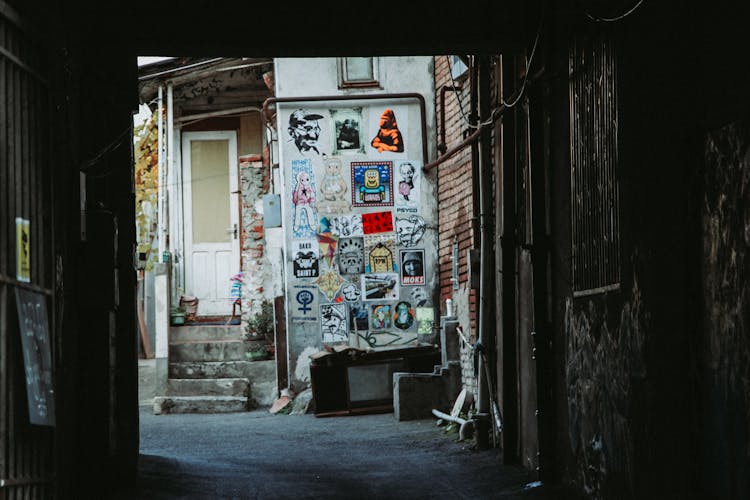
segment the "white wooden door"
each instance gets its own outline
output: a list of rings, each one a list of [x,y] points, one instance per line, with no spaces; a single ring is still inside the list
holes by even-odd
[[[236,133],[228,131],[210,132],[184,132],[182,139],[185,258],[185,273],[186,295],[196,296],[199,300],[198,315],[229,315],[232,310],[230,296],[231,283],[230,278],[239,271],[239,247],[238,166]]]

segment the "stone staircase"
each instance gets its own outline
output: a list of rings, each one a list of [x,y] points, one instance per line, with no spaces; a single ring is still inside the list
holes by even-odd
[[[250,361],[248,353],[264,342],[242,340],[242,325],[190,325],[170,328],[169,365],[166,395],[154,397],[154,413],[207,413],[238,412],[271,405],[276,396],[275,360]]]

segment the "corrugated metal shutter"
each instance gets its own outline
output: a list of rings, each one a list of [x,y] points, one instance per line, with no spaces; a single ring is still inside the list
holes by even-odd
[[[575,296],[586,295],[619,288],[620,276],[620,237],[619,204],[617,78],[615,51],[611,42],[600,37],[575,40],[569,54],[570,126],[571,136],[572,262],[573,291]]]

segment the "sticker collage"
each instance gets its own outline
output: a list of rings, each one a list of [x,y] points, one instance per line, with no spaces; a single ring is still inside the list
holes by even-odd
[[[381,347],[412,344],[418,341],[420,334],[432,334],[433,311],[427,288],[425,250],[422,242],[428,225],[421,212],[422,162],[408,156],[407,107],[396,105],[381,108],[295,109],[289,116],[284,142],[287,179],[289,234],[293,277],[289,276],[289,311],[292,324],[319,324],[324,344],[345,343],[362,347]]]

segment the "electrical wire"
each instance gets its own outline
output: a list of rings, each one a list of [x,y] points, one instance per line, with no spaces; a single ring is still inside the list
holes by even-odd
[[[623,19],[627,17],[637,10],[643,3],[644,0],[639,0],[635,5],[625,12],[615,17],[609,18],[598,16],[593,15],[586,11],[583,11],[589,19],[596,22],[615,22]]]
[[[491,124],[496,120],[496,114],[504,109],[514,107],[521,99],[525,91],[529,76],[530,68],[536,52],[544,19],[544,12],[542,10],[531,52],[527,60],[524,78],[520,90],[515,97],[512,102],[507,102],[502,96],[500,99],[502,106],[497,107],[492,110],[489,117],[484,121],[475,124],[466,116],[463,105],[453,74],[450,56],[445,56],[447,61],[453,85],[453,89],[458,102],[460,114],[463,120],[469,128],[474,129],[482,128]],[[644,1],[640,0],[639,4]]]

